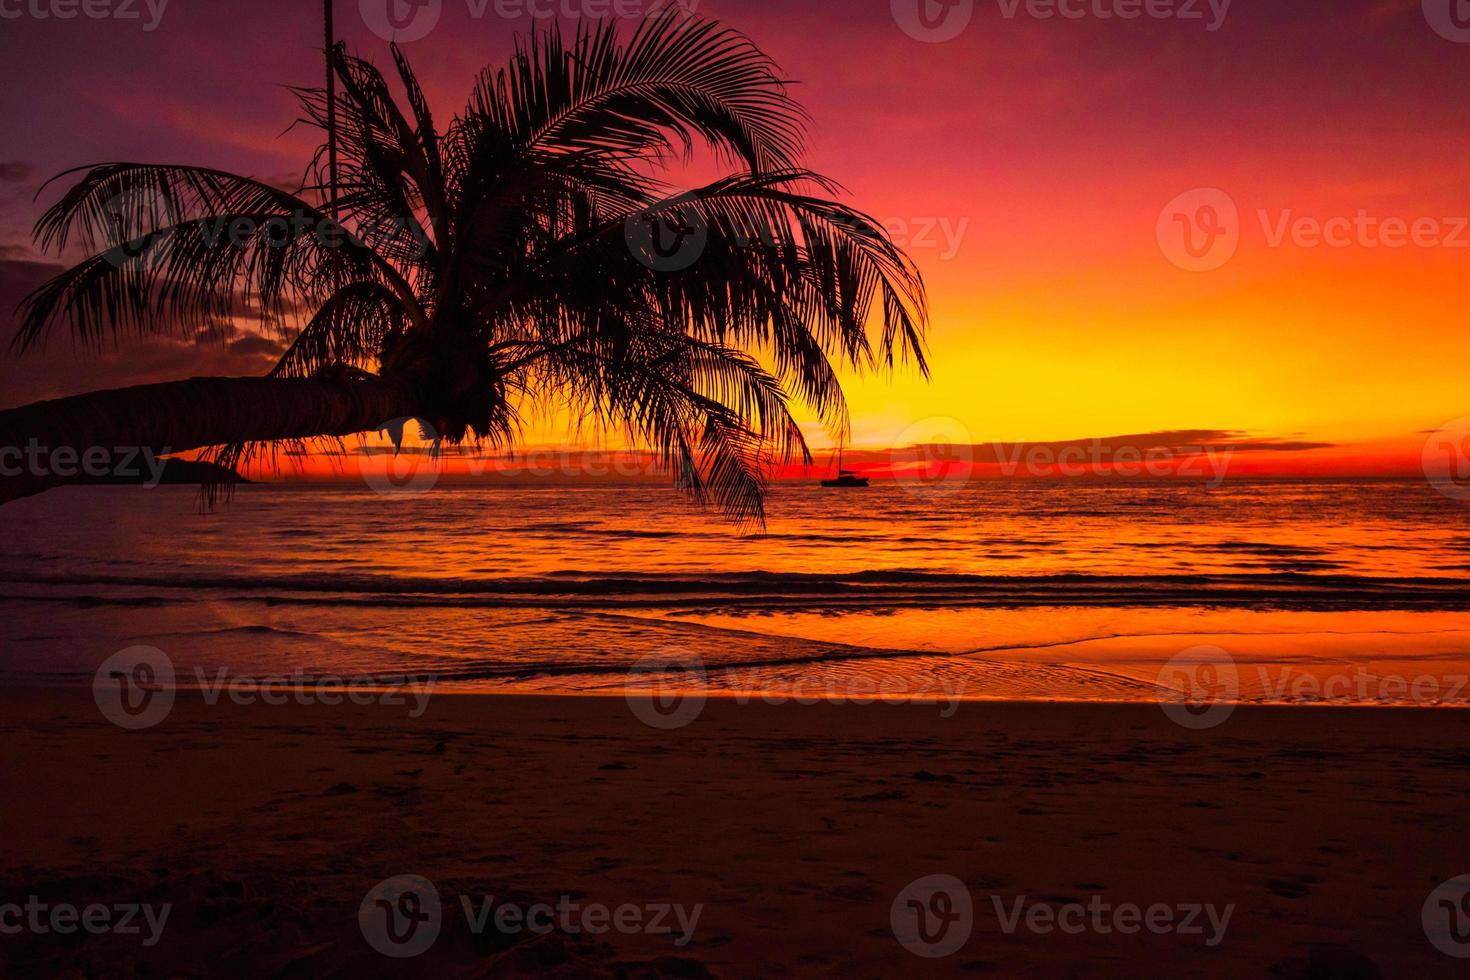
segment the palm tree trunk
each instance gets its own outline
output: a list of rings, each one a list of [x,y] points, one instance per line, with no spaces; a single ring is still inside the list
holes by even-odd
[[[334,221],[338,220],[337,198],[338,152],[336,89],[336,75],[334,63],[335,35],[333,13],[333,0],[324,0],[324,21],[326,45],[326,91],[328,119],[329,174],[327,195],[328,212]]]
[[[110,462],[147,451],[157,456],[225,444],[349,435],[385,427],[387,422],[416,415],[414,401],[405,389],[376,378],[357,379],[199,378],[91,393],[0,411],[0,504],[79,480],[80,461],[106,453]]]

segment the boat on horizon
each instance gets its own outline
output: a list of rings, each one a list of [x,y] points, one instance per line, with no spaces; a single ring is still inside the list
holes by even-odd
[[[870,480],[865,477],[860,477],[853,471],[848,471],[842,468],[842,457],[839,451],[838,458],[838,477],[834,479],[823,480],[821,484],[823,488],[870,488]]]

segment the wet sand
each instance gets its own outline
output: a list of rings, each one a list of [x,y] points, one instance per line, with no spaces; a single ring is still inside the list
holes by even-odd
[[[185,693],[159,726],[129,733],[103,719],[86,689],[10,689],[0,692],[0,779],[5,805],[0,902],[142,903],[173,908],[155,945],[122,935],[17,934],[0,937],[0,974],[408,976],[556,975],[667,976],[895,975],[1313,977],[1462,975],[1466,963],[1441,954],[1424,934],[1420,910],[1438,884],[1470,871],[1464,800],[1470,797],[1470,713],[1453,710],[1242,708],[1220,729],[1187,732],[1150,705],[965,704],[949,719],[933,706],[773,706],[712,699],[692,725],[668,732],[643,725],[620,698],[435,696],[420,719],[405,706],[211,705]],[[701,908],[687,945],[678,933],[474,931],[461,908],[491,897],[524,908],[542,904]],[[995,905],[1006,911],[1036,905],[1234,906],[1224,936],[1177,933],[1005,931]],[[373,950],[359,922],[360,905],[379,881],[404,874],[428,878],[444,903],[440,935],[421,956],[393,960]],[[973,934],[951,956],[922,960],[895,939],[890,908],[911,881],[940,873],[960,879],[973,902]]]

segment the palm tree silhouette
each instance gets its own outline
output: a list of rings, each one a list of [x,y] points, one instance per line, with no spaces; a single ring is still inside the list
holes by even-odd
[[[838,367],[872,370],[912,361],[924,375],[925,293],[917,268],[872,219],[836,201],[837,185],[801,166],[806,118],[767,57],[743,35],[701,17],[647,19],[623,44],[612,27],[580,28],[571,39],[547,30],[518,41],[507,67],[483,71],[466,108],[441,133],[411,66],[395,46],[392,55],[407,98],[401,107],[378,69],[333,44],[330,55],[340,94],[299,88],[305,124],[325,130],[335,109],[338,177],[330,189],[321,147],[296,193],[249,177],[192,166],[112,163],[67,172],[84,174],[36,224],[37,242],[57,251],[78,240],[93,253],[25,299],[16,346],[29,349],[60,326],[85,346],[154,333],[188,332],[254,313],[280,330],[289,347],[269,377],[196,379],[89,394],[0,412],[0,445],[147,447],[175,453],[209,447],[226,464],[279,442],[354,435],[409,416],[429,422],[439,442],[504,445],[518,432],[518,405],[553,406],[651,449],[684,490],[741,521],[762,521],[765,483],[774,465],[811,461],[791,403],[804,403],[840,440],[849,426]],[[729,176],[682,194],[669,184],[670,167],[702,150],[727,163]],[[57,480],[36,475],[4,481],[0,501],[44,490]]]

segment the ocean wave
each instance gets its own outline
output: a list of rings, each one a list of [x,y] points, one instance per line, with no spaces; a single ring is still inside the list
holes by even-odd
[[[931,606],[1016,607],[1043,606],[1202,607],[1323,610],[1470,610],[1470,580],[1459,578],[1394,578],[1284,570],[1253,573],[1121,575],[982,575],[898,569],[838,573],[740,572],[687,574],[561,570],[541,577],[464,579],[341,573],[254,575],[196,573],[42,573],[23,576],[0,575],[0,582],[27,583],[27,597],[73,596],[95,602],[111,588],[135,590],[117,595],[118,601],[136,601],[138,589],[189,593],[204,589],[214,599],[222,590],[237,593],[233,598],[278,603],[576,608],[601,607],[780,609],[843,608],[849,610]]]

